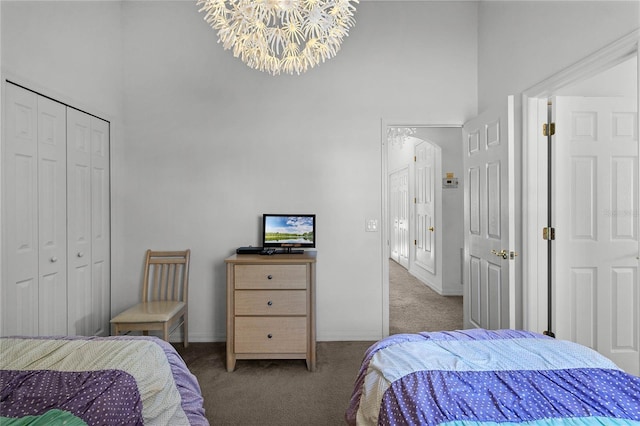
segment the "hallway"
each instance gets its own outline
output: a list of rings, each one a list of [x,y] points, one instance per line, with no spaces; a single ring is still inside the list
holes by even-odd
[[[389,260],[389,334],[412,333],[423,331],[457,330],[463,328],[463,296],[441,296],[412,276],[408,271],[393,260]]]

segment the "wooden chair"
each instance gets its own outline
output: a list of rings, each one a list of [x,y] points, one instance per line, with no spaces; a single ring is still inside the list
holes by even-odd
[[[182,325],[184,333],[184,348],[188,347],[188,285],[190,250],[184,251],[155,251],[147,250],[143,282],[142,302],[124,311],[109,321],[114,325],[114,334],[118,336],[121,332],[141,330],[145,336],[152,330],[162,330],[164,340],[168,342],[170,333]]]

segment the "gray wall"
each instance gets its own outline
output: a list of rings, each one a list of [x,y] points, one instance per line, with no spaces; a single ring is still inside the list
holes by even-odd
[[[318,219],[317,324],[319,340],[373,339],[382,335],[382,270],[380,233],[365,233],[366,218],[381,218],[381,119],[385,117],[421,117],[423,122],[459,121],[475,113],[476,39],[476,4],[404,2],[400,8],[394,3],[364,3],[358,6],[357,22],[338,56],[304,75],[274,77],[251,70],[216,43],[216,36],[190,2],[127,2],[124,6],[124,85],[126,128],[122,168],[127,184],[118,190],[123,194],[123,257],[113,275],[133,276],[139,269],[140,257],[146,247],[189,246],[193,251],[191,315],[194,340],[224,337],[224,260],[237,246],[258,245],[259,219],[262,212],[313,212]],[[113,309],[118,310],[137,293],[124,289],[115,294]],[[174,201],[166,210],[165,198]]]
[[[381,234],[364,232],[365,219],[381,217],[381,120],[428,123],[462,123],[512,93],[519,92],[637,27],[637,3],[584,2],[537,2],[535,6],[527,2],[363,2],[358,6],[357,21],[338,56],[304,75],[272,77],[250,69],[222,48],[192,1],[77,2],[1,2],[2,75],[112,121],[112,310],[115,314],[138,299],[144,249],[191,248],[193,252],[191,277],[190,320],[193,341],[224,340],[225,290],[224,258],[238,246],[258,243],[259,219],[262,212],[312,212],[318,214],[318,339],[323,340],[374,339],[383,335]],[[549,61],[541,64],[542,51],[551,40],[557,45]],[[557,9],[557,17],[541,22]]]
[[[507,95],[516,95],[562,70],[640,27],[640,1],[489,1],[480,3],[479,10],[478,57],[478,111],[481,112],[503,102]]]

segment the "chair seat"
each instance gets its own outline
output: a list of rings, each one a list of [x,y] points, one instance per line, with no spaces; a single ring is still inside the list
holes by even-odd
[[[165,322],[169,320],[186,306],[184,302],[178,301],[153,301],[140,303],[124,311],[113,318],[110,322],[113,323],[137,323],[160,322]]]

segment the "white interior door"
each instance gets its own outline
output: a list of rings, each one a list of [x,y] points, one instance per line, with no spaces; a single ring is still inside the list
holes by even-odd
[[[38,335],[38,210],[37,149],[37,97],[34,93],[23,90],[11,84],[7,84],[6,88],[4,137],[2,149],[3,165],[3,265],[3,303],[2,310],[4,335]]]
[[[435,229],[435,209],[436,205],[435,192],[435,176],[436,162],[435,149],[431,143],[423,141],[419,143],[415,146],[415,237],[414,245],[415,255],[415,265],[426,270],[432,274],[436,274],[435,260],[436,254],[435,249],[436,247],[434,235]]]
[[[478,327],[492,329],[515,327],[514,301],[515,271],[513,263],[515,259],[515,193],[513,154],[514,146],[514,100],[510,95],[503,109],[496,111],[488,111],[463,125],[464,179],[464,300],[464,328]]]
[[[91,272],[91,243],[92,239],[91,220],[91,117],[83,112],[69,108],[68,113],[68,142],[67,165],[68,197],[67,201],[68,209],[68,292],[69,296],[68,313],[68,331],[70,335],[91,335],[93,298]]]
[[[400,249],[399,244],[399,208],[398,204],[399,194],[399,179],[398,172],[394,172],[389,175],[389,207],[390,251],[390,255],[391,259],[397,262],[399,261],[399,253]]]
[[[3,166],[3,243],[4,265],[2,279],[2,299],[3,335],[61,335],[67,333],[66,300],[66,132],[65,109],[63,105],[7,82],[5,107],[6,113],[6,124],[2,150]]]
[[[39,265],[39,335],[59,335],[67,333],[67,319],[65,314],[67,310],[67,267],[66,188],[66,109],[64,105],[38,95],[38,181]]]
[[[110,126],[108,122],[95,117],[91,117],[91,219],[92,239],[91,243],[92,281],[92,315],[90,331],[92,335],[110,335],[110,330],[109,324],[110,314],[110,180]]]
[[[409,268],[409,219],[408,215],[409,203],[409,171],[406,167],[390,174],[389,181],[390,216],[391,242],[390,253],[392,259],[400,264],[405,268]]]
[[[28,90],[6,82],[4,103],[6,122],[2,143],[2,247],[3,263],[1,284],[2,300],[2,335],[63,335],[68,334],[109,335],[110,282],[109,123]]]
[[[640,294],[638,264],[639,193],[638,182],[638,126],[635,100],[614,98],[556,97],[552,102],[555,115],[556,131],[554,142],[554,223],[556,228],[554,250],[553,279],[556,331],[556,337],[573,341],[591,347],[614,361],[618,366],[636,375],[640,373]]]

